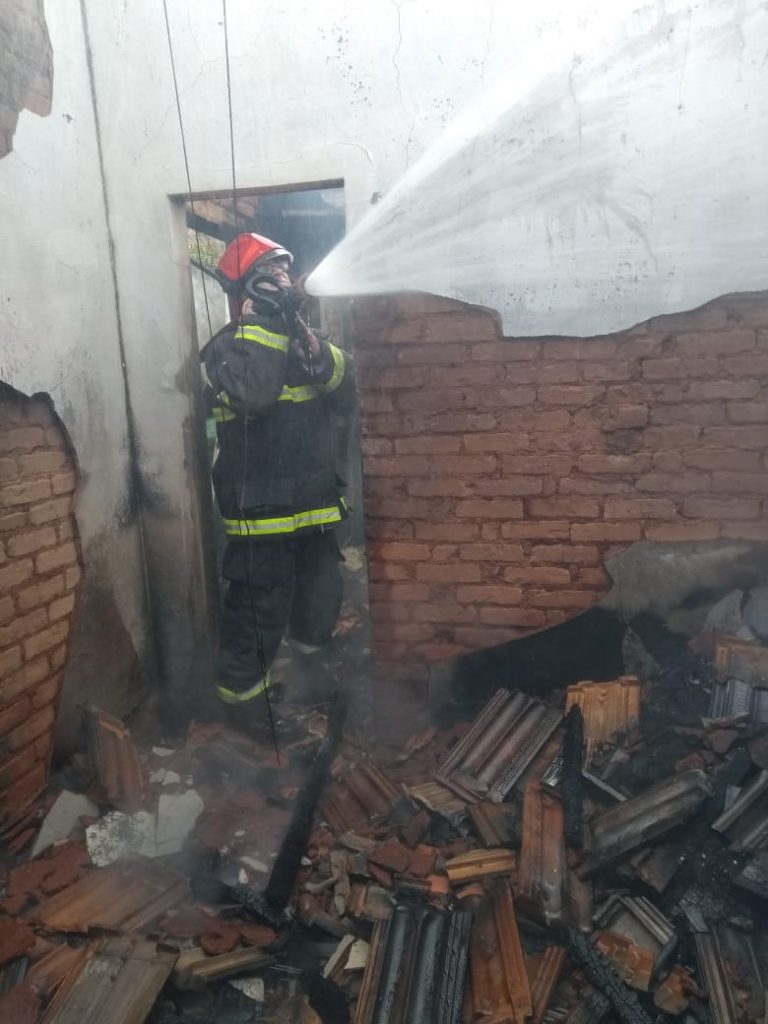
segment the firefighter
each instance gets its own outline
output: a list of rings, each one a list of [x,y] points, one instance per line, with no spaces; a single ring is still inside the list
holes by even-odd
[[[300,292],[290,279],[292,255],[277,243],[256,234],[242,234],[228,246],[219,262],[217,275],[229,297],[233,320],[210,340],[201,353],[215,399],[214,408],[219,448],[212,472],[214,490],[227,537],[222,567],[225,584],[221,622],[216,688],[218,698],[230,707],[238,724],[263,723],[264,692],[273,685],[268,671],[286,632],[305,671],[327,681],[328,676],[316,659],[331,639],[342,602],[341,558],[334,530],[348,514],[336,457],[337,417],[351,414],[355,399],[352,358],[308,327],[302,317]]]

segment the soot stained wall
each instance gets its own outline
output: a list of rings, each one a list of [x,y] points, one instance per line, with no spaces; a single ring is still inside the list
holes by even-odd
[[[496,316],[485,310],[424,295],[358,301],[354,307],[360,392],[374,652],[379,661],[403,666],[410,676],[431,662],[496,643],[563,621],[598,601],[611,588],[603,560],[637,541],[768,540],[768,293],[721,298],[696,311],[651,320],[621,334],[590,339],[502,337]]]

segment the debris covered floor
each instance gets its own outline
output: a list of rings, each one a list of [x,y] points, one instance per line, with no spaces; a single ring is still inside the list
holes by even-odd
[[[70,768],[61,786],[6,834],[0,929],[0,1019],[20,1024],[155,1024],[252,1021],[344,1024],[497,1024],[618,1021],[763,1022],[767,1011],[764,981],[768,974],[768,648],[720,634],[707,634],[687,654],[643,680],[631,675],[608,682],[581,682],[541,699],[515,689],[500,689],[474,719],[414,733],[398,748],[375,746],[350,718],[344,731],[337,711],[285,709],[281,762],[271,748],[220,725],[193,724],[183,742],[137,750],[126,727],[94,707],[87,710],[90,767]]]

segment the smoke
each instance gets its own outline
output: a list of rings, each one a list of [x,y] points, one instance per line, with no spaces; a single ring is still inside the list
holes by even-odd
[[[695,307],[717,294],[766,287],[768,194],[759,181],[768,155],[768,70],[762,49],[768,30],[768,13],[759,0],[710,0],[694,5],[675,0],[634,8],[631,3],[604,4],[596,21],[580,31],[532,39],[524,60],[477,104],[460,117],[315,270],[307,284],[308,292],[325,296],[427,291],[500,310],[507,334],[593,334],[618,330],[659,313]]]

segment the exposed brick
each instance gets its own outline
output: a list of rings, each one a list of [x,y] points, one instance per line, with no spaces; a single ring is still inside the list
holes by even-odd
[[[700,401],[726,399],[730,400],[751,399],[757,396],[760,390],[760,386],[757,380],[714,380],[710,381],[692,381],[689,385],[687,391],[687,399],[693,401]],[[754,369],[751,373],[757,373]]]
[[[610,409],[608,414],[603,423],[603,429],[612,431],[626,429],[641,429],[647,425],[649,417],[649,411],[647,405],[635,404],[620,405]]]
[[[703,357],[708,357],[720,355],[729,355],[754,349],[756,345],[756,336],[754,330],[732,330],[721,333],[681,333],[675,338],[674,349],[679,356],[698,361]]]
[[[733,498],[719,497],[691,497],[684,500],[682,507],[683,515],[690,518],[712,519],[724,521],[757,519],[760,513],[760,502],[756,499]]]
[[[456,503],[455,513],[459,518],[496,519],[504,519],[523,518],[523,508],[522,501],[515,499],[491,498],[489,499],[461,500]]]
[[[397,360],[400,365],[433,367],[440,365],[462,364],[470,358],[471,346],[464,344],[446,344],[438,346],[419,344],[400,348],[397,353]]]
[[[631,455],[611,454],[604,454],[584,455],[577,460],[577,468],[580,472],[588,474],[634,474],[643,472],[651,466],[651,455],[647,453],[640,453]]]
[[[711,426],[725,423],[725,411],[721,403],[710,402],[693,404],[682,403],[657,406],[651,410],[651,421],[652,425],[685,424],[689,426]]]
[[[600,360],[609,360],[614,358],[618,351],[618,342],[610,338],[594,338],[592,339],[554,340],[544,342],[542,346],[542,356],[544,360],[555,359]]]
[[[505,455],[502,460],[503,472],[505,476],[513,474],[532,475],[544,475],[563,476],[569,472],[573,461],[569,455]]]
[[[463,563],[456,564],[452,563],[441,564],[419,563],[416,567],[416,577],[418,581],[441,583],[469,583],[480,582],[481,574],[479,565]]]
[[[28,451],[45,444],[45,431],[37,427],[26,427],[0,431],[0,452],[7,452]]]
[[[472,482],[456,478],[425,477],[409,479],[406,483],[406,490],[408,494],[417,497],[452,497],[457,498],[473,496],[473,487]]]
[[[48,611],[50,621],[54,622],[72,613],[75,605],[75,599],[74,594],[68,594],[53,601],[50,605]]]
[[[387,439],[372,437],[363,437],[361,440],[361,451],[364,456],[368,455],[372,456],[381,455],[391,455],[393,450],[393,442]]]
[[[49,497],[51,493],[51,484],[48,479],[30,479],[13,483],[3,484],[0,488],[0,505],[11,506],[26,504],[43,500]]]
[[[686,467],[686,461],[682,453],[675,452],[658,452],[653,455],[653,468],[668,473],[676,473],[683,472]]]
[[[508,340],[473,344],[470,351],[472,360],[480,362],[496,362],[525,361],[535,359],[539,352],[539,342],[523,341],[516,339]]]
[[[398,439],[394,442],[395,450],[398,455],[417,454],[440,454],[459,453],[461,446],[461,437],[454,435],[426,435],[414,437]]]
[[[503,576],[505,582],[523,585],[567,585],[571,583],[571,574],[569,570],[560,566],[512,566],[504,569]]]
[[[587,564],[597,562],[599,557],[599,552],[596,546],[584,545],[551,544],[553,545],[540,545],[532,547],[531,556],[533,562],[559,563],[566,564]]]
[[[69,461],[67,453],[62,450],[52,450],[47,451],[40,451],[25,455],[19,457],[20,474],[24,476],[43,475],[56,472],[66,467]]]
[[[419,608],[426,607],[426,605],[420,605],[410,606],[403,604],[393,604],[373,603],[370,608],[370,617],[373,622],[384,621],[403,622],[410,621],[415,617],[414,610]]]
[[[591,566],[578,568],[573,573],[573,582],[581,587],[592,588],[603,590],[609,589],[612,581],[604,566]]]
[[[23,583],[32,576],[33,570],[33,565],[31,560],[25,559],[26,560],[14,561],[0,569],[0,593],[7,592]]]
[[[376,642],[382,643],[413,643],[434,639],[434,628],[432,624],[409,621],[410,622],[390,622],[386,623],[378,621],[373,624],[373,632]]]
[[[0,457],[0,484],[15,480],[18,475],[18,464],[13,458],[4,458]]]
[[[45,784],[47,772],[47,765],[39,762],[30,772],[15,781],[3,795],[0,799],[0,828],[6,821],[11,822],[15,816],[37,797]]]
[[[688,380],[692,377],[710,377],[717,376],[720,372],[720,367],[717,359],[704,357],[691,361],[673,357],[649,359],[642,361],[641,366],[642,375],[645,379],[665,381],[676,379]]]
[[[693,468],[709,470],[722,470],[740,472],[757,471],[760,467],[760,457],[758,452],[741,450],[737,448],[718,448],[712,447],[688,451],[684,453],[684,463]]]
[[[75,522],[71,519],[68,519],[63,522],[61,522],[56,526],[58,540],[61,542],[69,540],[74,540],[76,536]]]
[[[62,573],[57,576],[34,583],[18,592],[17,597],[19,608],[22,612],[35,608],[48,605],[50,601],[64,592],[65,586],[65,578]]]
[[[459,557],[466,561],[489,562],[517,562],[522,560],[524,556],[523,549],[521,545],[498,542],[494,543],[465,544],[460,548]]]
[[[711,491],[716,492],[724,492],[730,494],[768,494],[768,476],[765,472],[751,473],[716,471],[711,474]]]
[[[77,562],[77,550],[75,544],[71,542],[67,542],[56,547],[45,551],[38,555],[35,561],[35,568],[38,573],[44,574],[60,568],[69,564]]]
[[[500,644],[516,638],[520,635],[518,630],[511,627],[488,628],[469,627],[458,627],[453,630],[453,637],[455,641],[468,647],[479,648]]]
[[[3,692],[4,680],[13,672],[20,668],[22,661],[22,652],[20,647],[15,647],[8,650],[0,652],[0,700],[3,696]]]
[[[373,545],[369,551],[369,557],[373,559],[396,561],[415,561],[428,559],[430,555],[430,545],[404,542],[391,542],[389,543],[381,543]]]
[[[29,512],[29,516],[30,522],[34,525],[40,525],[58,520],[66,516],[70,513],[72,502],[70,497],[58,498],[32,507]]]
[[[538,540],[551,539],[555,540],[568,539],[570,534],[570,523],[566,521],[524,521],[526,522],[501,523],[501,536],[506,540]]]
[[[63,644],[48,654],[51,666],[55,670],[61,668],[65,664],[67,652],[66,644]]]
[[[715,522],[688,522],[680,520],[675,522],[647,524],[644,527],[644,535],[647,540],[662,542],[708,541],[716,539],[719,534],[719,525]]]
[[[721,526],[720,532],[720,536],[727,539],[733,539],[760,542],[768,542],[768,521],[765,521],[765,515],[762,522],[742,522],[726,523]]]
[[[598,517],[600,513],[600,504],[596,499],[584,497],[556,497],[552,498],[532,498],[527,502],[528,514],[530,518],[585,519],[593,519]]]
[[[597,596],[594,592],[574,591],[530,591],[527,595],[527,600],[530,605],[536,608],[552,608],[585,609],[590,607],[597,601]]]
[[[0,760],[0,791],[6,790],[13,784],[15,780],[23,776],[33,768],[37,759],[34,747],[28,747],[12,757]]]
[[[5,676],[0,683],[0,704],[5,705],[10,703],[23,695],[33,692],[35,687],[50,675],[51,670],[47,658],[43,656],[26,664],[11,675]]]
[[[6,625],[0,627],[0,647],[8,646],[44,628],[48,622],[48,612],[45,608],[36,610],[24,615],[17,615]]]
[[[65,576],[65,589],[67,590],[74,589],[78,584],[82,576],[82,571],[79,565],[74,565],[66,569]]]
[[[7,544],[8,553],[12,557],[21,557],[51,546],[55,544],[57,540],[55,528],[48,526],[31,531],[28,531],[9,538]]]
[[[638,491],[663,494],[668,493],[677,493],[686,494],[706,492],[710,490],[710,478],[708,474],[694,472],[678,473],[665,473],[657,472],[643,475],[637,478],[635,485]]]
[[[473,604],[518,605],[522,603],[522,590],[515,586],[487,585],[465,585],[458,588],[455,599],[461,604]]]
[[[67,637],[69,626],[68,621],[61,621],[25,640],[24,645],[25,658],[31,659],[55,646],[62,643]]]
[[[30,704],[28,700],[22,697],[6,707],[0,713],[0,737],[2,737],[4,742],[4,737],[28,718],[30,711]],[[7,748],[10,749],[19,749],[17,748]]]
[[[729,402],[727,405],[727,411],[728,419],[734,423],[768,423],[768,401],[762,401],[758,402]]]
[[[457,544],[437,544],[432,547],[431,555],[432,561],[456,561],[458,557],[459,547]]]
[[[597,362],[587,362],[582,365],[582,373],[585,381],[622,381],[629,380],[632,376],[629,361],[612,360]]]
[[[568,477],[560,479],[557,484],[558,492],[562,494],[583,495],[612,495],[630,493],[633,489],[633,484],[616,475],[607,474],[597,479],[586,477]]]
[[[8,751],[15,752],[30,744],[36,739],[53,728],[55,717],[53,705],[49,705],[29,716],[25,716],[25,721],[3,737],[3,744]]]
[[[416,539],[423,540],[466,542],[477,540],[480,535],[480,527],[476,524],[450,522],[446,523],[435,523],[419,522],[415,524]]]
[[[751,427],[746,425],[738,427],[732,426],[722,427],[718,426],[705,428],[701,433],[701,442],[709,444],[737,447],[750,450],[758,449],[762,452],[766,445],[766,428],[762,426]]]
[[[648,427],[643,433],[643,445],[646,449],[655,450],[672,448],[681,449],[693,447],[699,444],[702,433],[701,427],[685,424],[673,424],[669,425]]]
[[[445,603],[431,601],[413,606],[412,615],[416,622],[427,622],[439,624],[467,624],[476,621],[477,613],[474,606],[464,606],[457,603]]]
[[[595,384],[586,385],[539,387],[536,393],[538,401],[544,405],[565,406],[571,409],[592,405],[604,395],[605,389],[603,385]]]
[[[429,588],[422,583],[401,583],[381,584],[377,583],[369,586],[369,597],[371,601],[392,601],[415,602],[428,600],[430,595]]]
[[[14,600],[9,596],[0,597],[0,624],[6,623],[13,617],[15,610]]]
[[[366,535],[369,541],[402,540],[412,539],[414,535],[414,528],[412,524],[399,521],[389,521],[367,517],[365,523]]]
[[[12,513],[0,514],[0,533],[12,532],[20,529],[24,527],[27,521],[27,512],[23,511],[18,511]]]
[[[641,536],[641,528],[638,522],[601,522],[591,523],[575,523],[570,528],[570,535],[572,540],[578,542],[588,541],[613,543],[639,540]]]
[[[564,362],[516,364],[507,366],[505,375],[507,383],[532,385],[537,384],[550,384],[573,383],[580,380],[578,364],[574,362]]]
[[[514,476],[477,481],[474,488],[477,494],[484,497],[507,496],[527,496],[541,494],[545,489],[545,482],[542,477],[530,476]]]
[[[499,374],[497,368],[491,364],[482,364],[469,362],[449,367],[434,367],[425,372],[425,386],[434,387],[489,386],[499,383]]]
[[[604,515],[606,519],[618,519],[627,520],[648,518],[653,519],[668,519],[675,516],[675,504],[671,500],[662,498],[609,498],[605,502]]]
[[[490,607],[481,607],[478,612],[481,623],[488,625],[513,626],[513,627],[535,629],[543,626],[546,620],[544,613],[536,609],[522,608]]]
[[[377,561],[369,557],[368,566],[368,577],[370,581],[404,581],[412,578],[412,568],[401,564]]]

